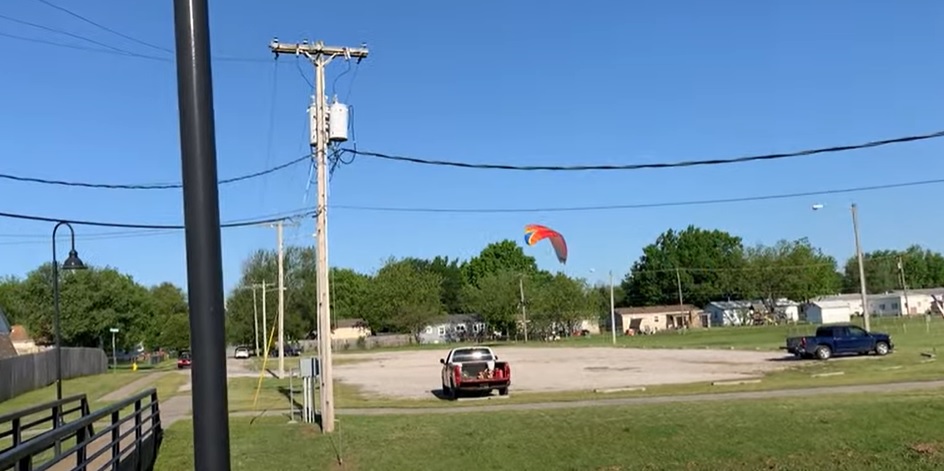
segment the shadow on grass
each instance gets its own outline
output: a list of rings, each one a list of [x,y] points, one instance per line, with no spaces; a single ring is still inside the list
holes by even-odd
[[[455,397],[451,397],[444,391],[441,389],[436,389],[430,390],[430,394],[436,398],[443,401],[457,401],[461,399],[483,399],[495,396],[491,390],[484,390],[462,391],[458,393]]]

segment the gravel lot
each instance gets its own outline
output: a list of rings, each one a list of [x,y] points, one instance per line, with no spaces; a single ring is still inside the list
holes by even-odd
[[[670,384],[743,379],[786,367],[790,363],[773,361],[784,357],[779,353],[721,350],[678,350],[609,348],[545,348],[512,347],[495,349],[499,359],[511,362],[513,391],[547,392],[602,389],[663,384]],[[441,387],[439,358],[444,357],[449,348],[440,350],[353,354],[339,354],[335,358],[364,358],[368,361],[339,364],[334,371],[337,379],[360,388],[366,393],[394,398],[427,398]]]

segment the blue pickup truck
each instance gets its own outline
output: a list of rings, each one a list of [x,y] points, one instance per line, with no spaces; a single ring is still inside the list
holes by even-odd
[[[874,353],[880,356],[886,355],[892,351],[894,346],[888,333],[869,332],[855,325],[849,324],[833,324],[818,327],[814,336],[790,337],[786,339],[786,350],[799,358],[816,358],[820,360],[826,360],[835,355],[862,354]]]

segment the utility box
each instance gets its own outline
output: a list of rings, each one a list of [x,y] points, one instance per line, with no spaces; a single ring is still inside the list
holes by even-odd
[[[300,359],[300,373],[301,377],[306,378],[312,378],[320,376],[320,364],[317,357],[311,356],[313,357],[304,357]]]

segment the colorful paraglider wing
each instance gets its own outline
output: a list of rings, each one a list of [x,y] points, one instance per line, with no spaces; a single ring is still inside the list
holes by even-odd
[[[525,242],[529,245],[534,245],[544,239],[548,239],[555,251],[557,258],[562,264],[566,263],[568,252],[565,240],[560,233],[542,225],[530,224],[525,226]]]

